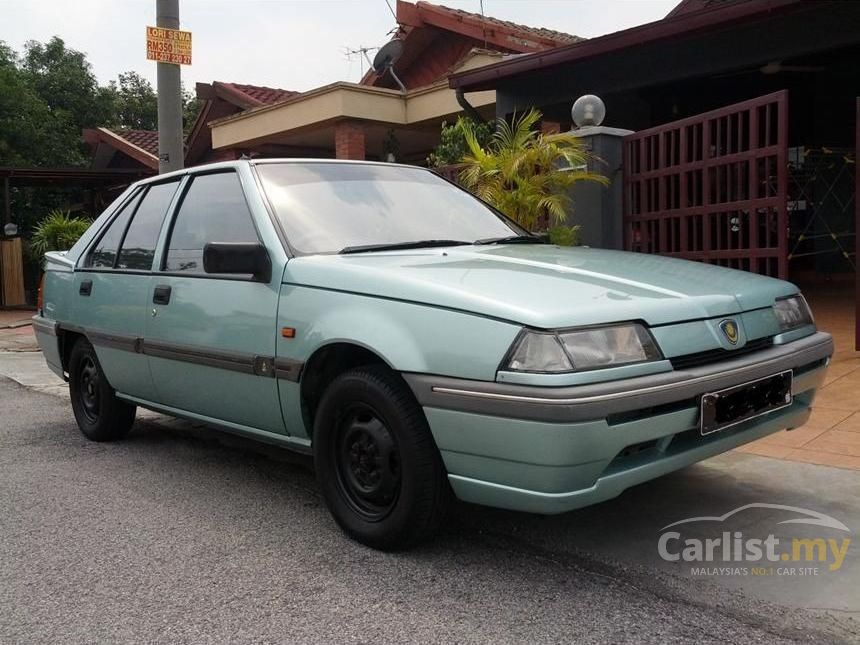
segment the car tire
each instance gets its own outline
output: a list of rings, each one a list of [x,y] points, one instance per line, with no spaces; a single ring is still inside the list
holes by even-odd
[[[362,544],[382,550],[405,549],[431,537],[439,526],[450,503],[451,493],[444,467],[423,412],[409,388],[399,375],[384,366],[370,366],[351,369],[335,379],[324,393],[316,415],[313,440],[316,476],[328,508],[343,531]]]
[[[115,392],[108,382],[105,376],[92,345],[83,337],[76,341],[71,351],[69,362],[69,389],[73,411],[80,430],[88,439],[101,442],[121,439],[128,433],[134,423],[136,407],[117,398]]]

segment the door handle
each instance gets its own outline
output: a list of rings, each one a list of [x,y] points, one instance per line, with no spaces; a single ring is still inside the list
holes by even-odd
[[[92,280],[85,280],[80,283],[79,292],[80,296],[90,296],[92,292]]]
[[[154,304],[165,305],[169,304],[172,290],[170,286],[166,285],[159,285],[155,287],[152,301]]]

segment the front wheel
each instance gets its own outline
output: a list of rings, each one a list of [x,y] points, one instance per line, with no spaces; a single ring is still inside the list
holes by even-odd
[[[341,528],[349,535],[365,545],[384,550],[403,549],[431,536],[442,521],[450,496],[450,491],[441,458],[421,409],[405,382],[395,373],[383,366],[353,368],[333,381],[321,400],[314,426],[314,453],[317,478],[328,508]]]
[[[119,439],[125,436],[133,425],[136,412],[136,407],[118,399],[104,374],[92,345],[85,338],[78,339],[72,349],[69,362],[69,389],[73,411],[80,430],[89,439],[95,441],[110,441]]]

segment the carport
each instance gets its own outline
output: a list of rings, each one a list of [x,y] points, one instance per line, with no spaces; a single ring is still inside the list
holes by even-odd
[[[783,0],[724,1],[684,0],[663,20],[541,53],[511,58],[493,65],[452,75],[450,86],[469,93],[496,89],[496,114],[501,118],[535,105],[551,120],[569,127],[571,102],[584,93],[598,94],[607,105],[606,125],[635,131],[623,139],[622,190],[616,213],[627,249],[706,261],[809,283],[842,282],[848,288],[856,272],[857,224],[857,96],[860,85],[860,3]]]
[[[3,189],[3,225],[17,225],[15,234],[0,236],[0,308],[10,308],[24,306],[35,301],[32,284],[28,298],[27,287],[33,280],[26,280],[23,258],[23,246],[21,238],[21,223],[14,215],[13,203],[15,194],[21,189],[34,188],[81,188],[85,189],[86,203],[82,206],[94,216],[112,199],[131,183],[151,173],[140,169],[93,170],[85,168],[28,168],[0,167],[0,177]]]

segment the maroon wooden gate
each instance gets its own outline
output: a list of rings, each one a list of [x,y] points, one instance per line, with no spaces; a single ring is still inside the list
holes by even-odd
[[[787,91],[782,91],[628,135],[624,141],[624,219],[625,247],[630,250],[703,261],[783,278],[787,277]]]

